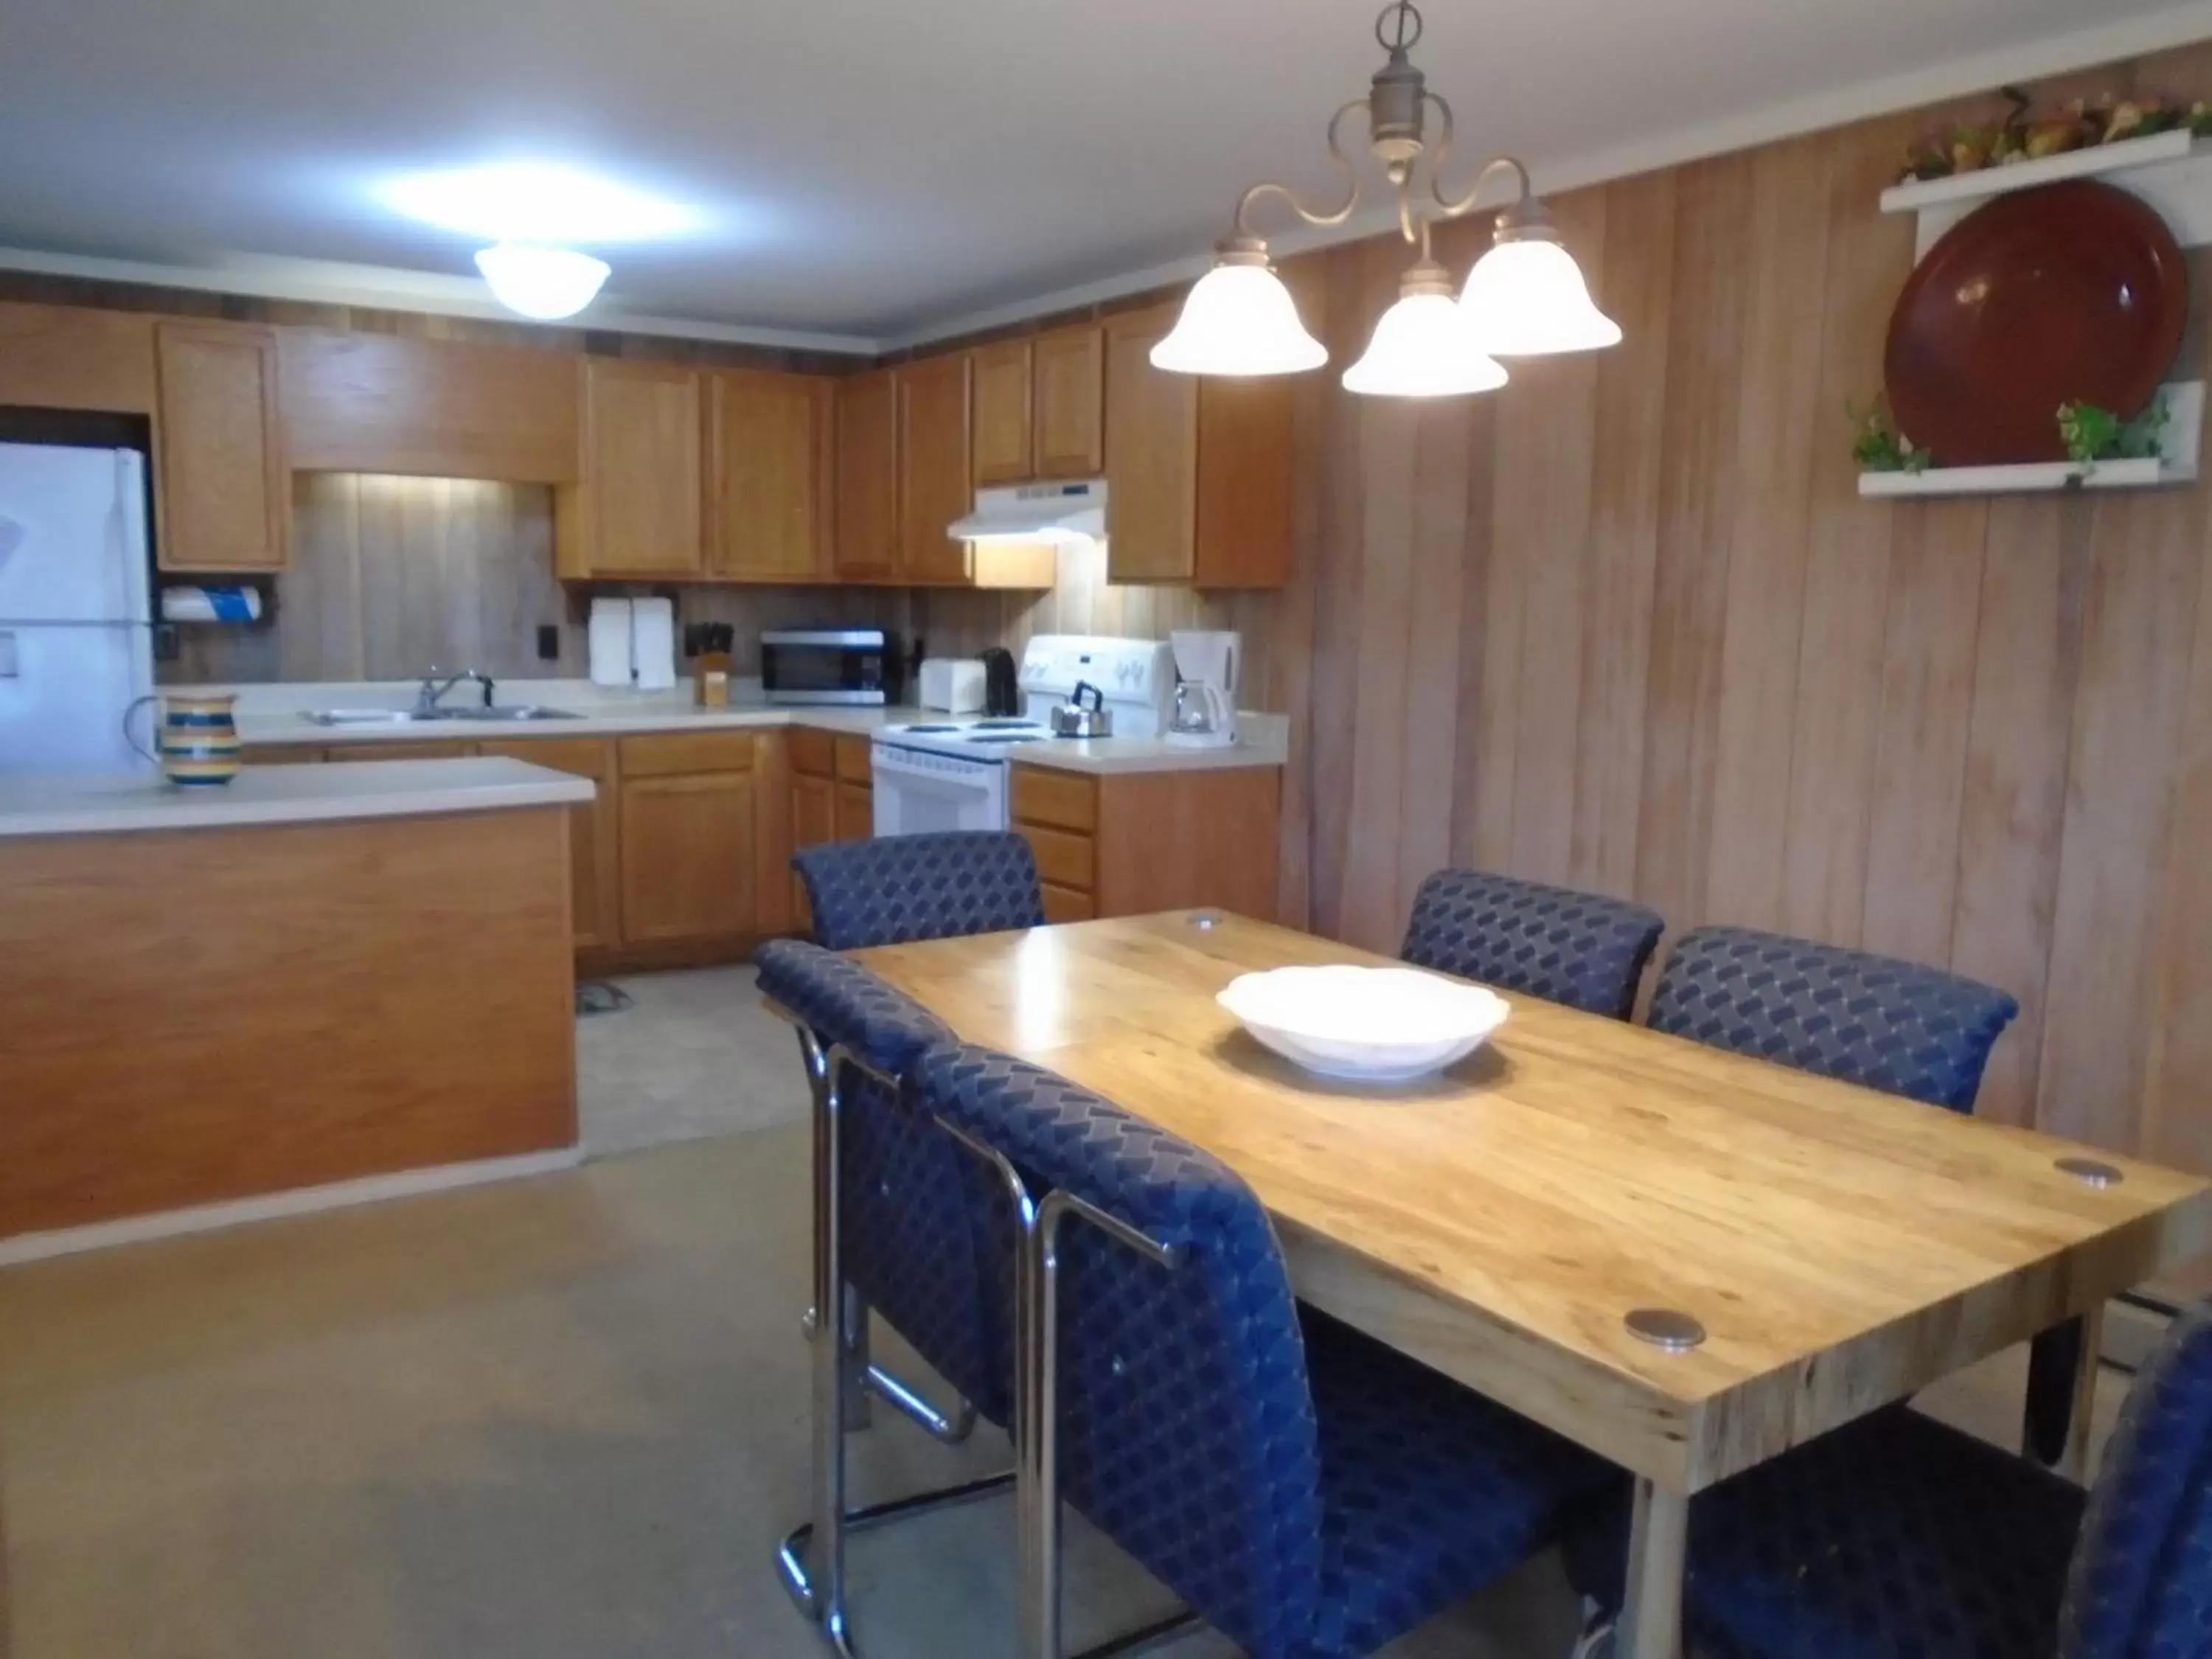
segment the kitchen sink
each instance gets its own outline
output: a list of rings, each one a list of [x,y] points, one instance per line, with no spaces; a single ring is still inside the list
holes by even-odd
[[[410,725],[464,720],[512,722],[581,719],[575,712],[539,705],[508,705],[487,708],[457,706],[423,709],[337,708],[307,712],[304,718],[311,723],[327,727]]]

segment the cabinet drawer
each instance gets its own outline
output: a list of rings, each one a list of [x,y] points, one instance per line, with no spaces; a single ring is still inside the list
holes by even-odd
[[[291,763],[312,763],[324,761],[324,750],[320,745],[287,744],[258,744],[242,746],[240,753],[241,762],[246,764]]]
[[[755,736],[750,732],[726,730],[678,733],[658,733],[624,738],[620,744],[620,769],[623,777],[635,777],[750,770],[754,762]]]
[[[1096,782],[1092,778],[1018,764],[1011,769],[1011,817],[1019,824],[1040,823],[1089,833],[1095,830],[1097,820]]]
[[[871,740],[866,737],[841,734],[835,737],[835,775],[842,781],[866,784],[872,782]]]
[[[1043,908],[1048,923],[1055,924],[1094,920],[1097,914],[1096,900],[1092,894],[1045,882],[1042,885]]]
[[[477,752],[477,745],[470,741],[450,740],[411,740],[368,742],[334,745],[324,751],[325,759],[331,763],[439,759],[471,757]]]
[[[1031,843],[1041,878],[1045,883],[1089,892],[1095,889],[1095,843],[1091,836],[1025,823],[1017,828]]]
[[[835,775],[834,740],[830,733],[814,728],[793,726],[788,732],[790,765],[794,772],[828,778]]]

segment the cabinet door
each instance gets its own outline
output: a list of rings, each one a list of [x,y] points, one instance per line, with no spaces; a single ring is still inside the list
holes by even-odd
[[[708,376],[708,568],[713,574],[749,580],[796,582],[821,580],[827,565],[825,485],[832,426],[832,382],[817,377],[757,371],[718,371]]]
[[[1109,580],[1113,581],[1190,581],[1195,573],[1198,377],[1155,370],[1149,362],[1150,349],[1174,324],[1173,307],[1158,307],[1110,318],[1105,324],[1105,418]]]
[[[837,787],[830,777],[795,773],[792,778],[793,848],[794,851],[839,840],[836,822]],[[811,918],[803,884],[795,871],[791,872],[793,918],[801,932],[811,932]]]
[[[258,325],[164,319],[156,328],[158,409],[155,422],[161,489],[157,561],[164,569],[228,571],[278,569],[283,565],[289,501],[288,475],[279,439],[277,338],[274,329]]]
[[[915,582],[959,583],[967,580],[966,546],[945,535],[946,526],[972,510],[973,492],[969,438],[970,362],[963,353],[908,363],[897,369],[900,552],[902,574]]]
[[[626,779],[621,786],[622,933],[625,943],[743,935],[753,932],[756,913],[754,879],[755,781],[749,771]]]
[[[618,858],[619,808],[612,741],[591,738],[538,738],[480,743],[477,751],[485,756],[504,756],[592,780],[599,790],[592,801],[570,808],[573,932],[577,948],[612,946],[619,943],[620,870]]]
[[[1021,339],[978,349],[972,353],[974,409],[972,427],[974,477],[976,485],[999,485],[1028,481],[1035,476],[1032,451],[1032,352],[1030,340]]]
[[[880,370],[844,378],[837,383],[835,556],[836,574],[842,577],[880,577],[896,574],[897,567],[897,400],[893,370]]]
[[[695,575],[704,568],[702,529],[702,389],[697,372],[680,366],[591,356],[585,359],[580,533],[585,539],[564,574]]]
[[[835,839],[841,841],[867,839],[872,836],[872,789],[869,785],[840,781],[836,787],[835,822]]]
[[[1104,465],[1103,337],[1097,325],[1088,325],[1039,335],[1034,342],[1034,475],[1040,478],[1087,478],[1099,476]]]

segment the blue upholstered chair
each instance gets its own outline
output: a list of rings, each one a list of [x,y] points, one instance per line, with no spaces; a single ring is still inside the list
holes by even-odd
[[[2136,1379],[2091,1492],[1903,1407],[1879,1413],[1702,1493],[1692,1503],[1684,1631],[1689,1649],[1718,1659],[2194,1659],[2212,1650],[2212,1304],[2183,1314]],[[1577,1528],[1566,1553],[1577,1587],[1609,1608],[1620,1603],[1626,1516]]]
[[[1061,1495],[1254,1659],[1351,1659],[1389,1641],[1553,1541],[1577,1507],[1612,1489],[1616,1473],[1571,1444],[1296,1302],[1267,1212],[1243,1182],[1208,1155],[1044,1070],[973,1047],[940,1046],[922,1058],[915,1097],[946,1123],[1007,1158],[1038,1203],[1038,1245],[1055,1261],[1058,1344],[1039,1411],[1054,1424],[1057,1444],[1035,1512],[1056,1519]],[[1038,1602],[1056,1609],[1056,1565],[1042,1565]],[[1056,1550],[1041,1543],[1031,1562],[1056,1564]]]
[[[818,943],[842,951],[924,939],[956,937],[1044,925],[1042,894],[1033,854],[1025,838],[1009,832],[973,831],[878,838],[815,846],[799,851],[791,860],[805,888]]]
[[[978,1261],[977,1243],[988,1231],[980,1212],[997,1200],[986,1168],[907,1098],[906,1075],[926,1047],[950,1041],[951,1033],[917,1004],[843,957],[809,943],[778,939],[758,954],[760,990],[773,1006],[798,1025],[820,1071],[816,1079],[816,1308],[839,1310],[814,1328],[815,1498],[811,1519],[786,1539],[778,1565],[795,1599],[845,1647],[844,1532],[1011,1484],[1012,1474],[854,1511],[845,1506],[844,1438],[864,1390],[890,1401],[941,1441],[965,1439],[979,1415],[1003,1426],[1012,1422],[1012,1314],[1005,1277]],[[872,1312],[896,1330],[963,1397],[957,1411],[938,1412],[913,1387],[869,1359],[866,1326]],[[837,1202],[822,1204],[824,1157],[833,1172]],[[830,1208],[837,1224],[824,1230],[819,1217]]]
[[[2019,1009],[2011,995],[1967,979],[1905,961],[1746,929],[1709,927],[1693,930],[1679,939],[1660,973],[1648,1022],[1653,1029],[1962,1112],[1971,1112],[1991,1047]]]
[[[1416,894],[1401,957],[1408,963],[1614,1018],[1627,1018],[1632,1012],[1641,975],[1664,925],[1656,912],[1621,900],[1474,870],[1444,869],[1429,875]]]

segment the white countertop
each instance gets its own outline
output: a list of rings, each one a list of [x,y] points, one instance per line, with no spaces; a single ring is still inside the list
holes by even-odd
[[[908,706],[864,708],[774,706],[761,701],[757,683],[744,683],[731,707],[709,709],[696,706],[687,688],[672,693],[609,690],[581,681],[501,681],[497,701],[503,705],[537,704],[570,711],[578,717],[522,722],[459,719],[389,725],[325,726],[306,720],[304,710],[338,708],[406,708],[412,704],[416,689],[391,683],[240,685],[236,720],[241,740],[249,744],[294,744],[323,747],[445,740],[475,741],[611,736],[660,731],[799,726],[866,736],[882,726],[928,719],[931,712]],[[1239,715],[1241,738],[1234,747],[1182,749],[1155,737],[1044,741],[1017,747],[1009,757],[1018,763],[1097,774],[1283,765],[1288,755],[1288,717],[1247,713]],[[449,702],[480,696],[474,686],[456,686]]]
[[[592,781],[503,757],[336,766],[247,766],[228,785],[185,787],[167,785],[155,775],[98,777],[0,777],[0,837],[117,833],[429,815],[580,804],[593,799]]]

